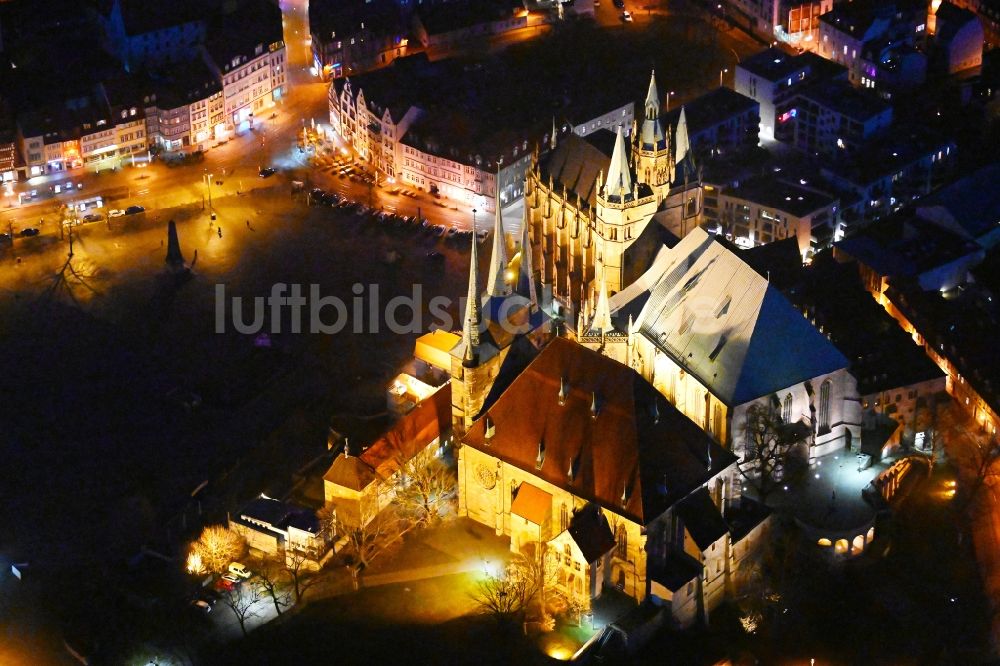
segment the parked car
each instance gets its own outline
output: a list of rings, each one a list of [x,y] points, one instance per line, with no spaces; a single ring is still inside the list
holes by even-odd
[[[445,235],[445,239],[451,239],[455,237],[459,233],[458,229],[454,227],[449,227]]]
[[[7,233],[0,233],[0,246],[5,245],[12,245],[12,237]]]
[[[477,242],[481,243],[486,240],[489,234],[489,230],[482,229],[476,232],[477,236]]]
[[[622,16],[622,20],[625,22],[632,22],[633,20],[632,16],[630,12],[626,10],[627,11],[623,11]]]
[[[191,601],[191,606],[205,613],[209,613],[212,611],[212,607],[207,601],[200,599],[195,600]]]
[[[276,170],[270,167],[266,167],[259,170],[259,177],[263,178],[267,178],[275,174]]]
[[[125,215],[125,211],[120,209],[111,209],[108,213],[108,217],[111,218],[120,217]]]
[[[616,8],[620,9],[624,9],[625,5],[624,0],[613,0],[613,4]]]
[[[19,236],[24,237],[31,237],[39,235],[39,230],[36,228],[26,228],[19,231]]]
[[[144,212],[145,208],[141,206],[134,205],[127,207],[124,211],[124,215],[132,215]]]
[[[216,581],[216,588],[222,590],[233,590],[242,581],[238,577],[232,574],[225,574]]]
[[[102,215],[97,213],[92,213],[84,216],[83,219],[86,222],[98,222],[104,219]]]
[[[247,569],[245,565],[237,562],[234,562],[230,564],[228,569],[229,573],[234,574],[244,579],[250,578],[252,574],[249,569]]]

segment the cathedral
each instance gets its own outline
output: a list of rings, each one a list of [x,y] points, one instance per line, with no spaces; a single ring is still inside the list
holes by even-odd
[[[588,303],[592,309],[602,279],[612,295],[646,271],[658,247],[662,247],[664,229],[681,229],[679,236],[695,225],[701,205],[701,189],[687,135],[687,126],[683,107],[676,128],[664,127],[661,117],[660,97],[653,73],[644,104],[643,120],[629,128],[597,131],[583,138],[571,133],[560,137],[555,127],[546,153],[537,153],[527,175],[525,189],[526,220],[540,254],[539,265],[543,303],[555,313],[571,320]],[[648,224],[656,217],[657,225]]]

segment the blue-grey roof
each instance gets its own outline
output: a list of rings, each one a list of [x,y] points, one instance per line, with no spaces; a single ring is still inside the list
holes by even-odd
[[[848,367],[847,359],[792,306],[780,292],[733,251],[702,229],[695,229],[650,269],[658,271],[656,284],[637,322],[641,334],[669,356],[723,402],[732,406],[740,405],[794,385]]]
[[[978,238],[996,229],[1000,221],[1000,162],[995,162],[953,183],[922,199],[918,203],[919,208],[942,206],[949,212],[956,223],[973,238]]]

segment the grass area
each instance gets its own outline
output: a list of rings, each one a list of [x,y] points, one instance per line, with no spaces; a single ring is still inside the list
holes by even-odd
[[[301,612],[264,627],[210,659],[208,663],[248,665],[286,663],[291,654],[296,664],[336,663],[341,664],[367,664],[385,662],[396,664],[474,664],[481,666],[496,664],[540,664],[546,661],[519,629],[498,627],[492,618],[476,613],[470,596],[475,584],[474,575],[461,574],[408,583],[361,590],[357,593],[311,604]]]

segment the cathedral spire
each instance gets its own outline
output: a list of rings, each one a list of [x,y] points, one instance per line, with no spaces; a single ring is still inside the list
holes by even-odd
[[[607,285],[603,269],[602,276],[597,304],[595,309],[593,325],[602,335],[612,329],[612,324],[610,311]]]
[[[651,73],[651,77],[647,94],[645,101],[645,114],[646,118],[651,120],[659,117],[659,95],[656,83],[655,74],[655,69]]]
[[[501,201],[499,196],[500,184],[499,166],[496,177],[496,189],[495,203],[496,213],[492,253],[487,286],[487,295],[499,297],[510,295],[510,287],[506,278],[506,271],[508,262],[506,244],[506,237],[503,226]]]
[[[618,197],[620,201],[632,193],[632,183],[621,126],[617,127],[616,138],[604,192],[605,197]]]
[[[550,139],[550,149],[555,150],[557,146],[557,131],[555,118],[553,115],[552,124],[552,131]]]
[[[475,211],[473,211],[473,228],[469,279],[465,317],[463,324],[463,341],[465,346],[463,364],[467,367],[476,365],[477,361],[479,341],[479,329],[481,321],[480,310],[478,301],[479,295],[477,237],[475,219]]]
[[[523,294],[528,297],[533,311],[538,310],[538,302],[534,278],[532,255],[532,250],[530,238],[530,219],[527,206],[525,206],[524,219],[522,223],[521,252],[519,271],[519,287]],[[521,284],[526,281],[526,287]]]
[[[686,118],[685,109],[682,105],[675,133],[675,165],[678,169],[684,160],[688,155],[690,150]]]

